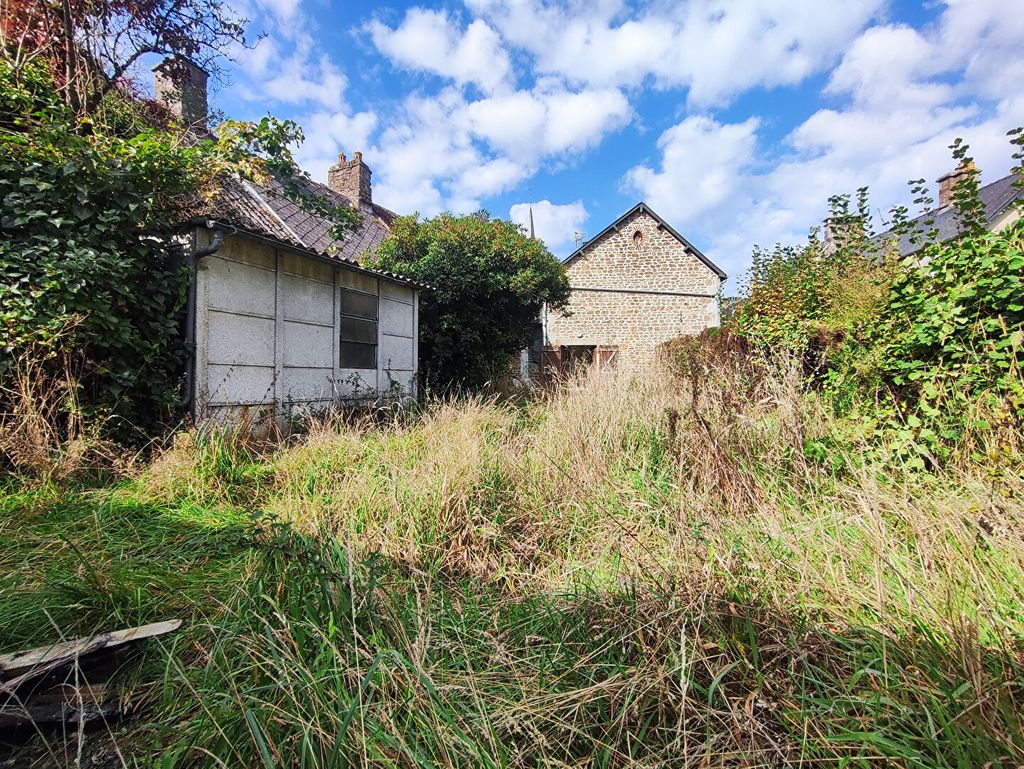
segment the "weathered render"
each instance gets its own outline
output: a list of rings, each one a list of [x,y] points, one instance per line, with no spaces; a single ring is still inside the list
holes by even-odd
[[[567,358],[613,364],[633,370],[653,362],[656,347],[661,343],[684,334],[693,334],[720,323],[719,288],[726,275],[647,206],[641,202],[565,260],[572,288],[569,306],[562,312],[546,312],[543,319],[545,343],[549,353],[560,354],[562,363]]]
[[[416,287],[398,280],[312,256],[296,249],[238,233],[225,237],[220,247],[197,263],[195,306],[195,363],[193,408],[196,419],[226,416],[244,410],[288,415],[320,409],[340,401],[388,395],[414,395],[416,390],[418,301]],[[364,297],[377,308],[373,366],[345,367],[341,352],[347,324],[357,321],[344,313],[343,293]],[[197,230],[197,246],[207,248],[212,237],[209,231]]]

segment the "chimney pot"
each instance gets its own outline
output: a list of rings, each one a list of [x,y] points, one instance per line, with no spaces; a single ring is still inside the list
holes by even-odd
[[[193,62],[182,56],[177,55],[166,58],[154,68],[155,78],[155,98],[164,104],[170,112],[183,121],[187,126],[205,131],[207,127],[208,109],[208,98],[207,93],[208,73]]]
[[[352,160],[346,160],[345,153],[340,153],[338,157],[338,163],[330,168],[328,172],[328,186],[331,190],[343,194],[355,207],[372,204],[371,169],[363,162],[361,151],[355,151]]]

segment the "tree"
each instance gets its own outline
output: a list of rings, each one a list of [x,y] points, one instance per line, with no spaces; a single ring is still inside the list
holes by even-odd
[[[80,120],[94,114],[105,96],[117,88],[124,88],[131,69],[146,55],[183,56],[208,70],[217,71],[219,60],[237,46],[245,44],[245,21],[219,0],[1,0],[0,41],[17,83],[32,62],[42,60],[49,65],[56,92]]]
[[[565,268],[540,241],[527,237],[519,225],[481,213],[460,217],[447,213],[420,222],[414,217],[400,217],[368,266],[394,271],[426,283],[431,289],[422,293],[420,308],[420,349],[423,368],[430,386],[474,388],[507,373],[515,354],[529,344],[544,302],[557,309],[565,306],[571,290]]]

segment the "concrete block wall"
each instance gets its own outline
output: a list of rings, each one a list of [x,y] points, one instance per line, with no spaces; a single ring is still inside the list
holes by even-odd
[[[416,379],[418,304],[415,289],[338,265],[333,265],[237,235],[226,238],[219,250],[196,265],[196,353],[193,409],[197,418],[222,417],[243,409],[271,411],[282,415],[297,408],[317,410],[339,400],[372,397],[379,393],[415,395]],[[378,297],[377,367],[373,369],[342,369],[339,364],[340,316],[340,291],[343,287]],[[204,231],[198,231],[201,249],[209,235]]]

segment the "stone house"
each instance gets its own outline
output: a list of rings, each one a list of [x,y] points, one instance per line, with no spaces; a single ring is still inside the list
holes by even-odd
[[[315,196],[356,209],[362,218],[357,228],[339,240],[332,236],[333,222],[299,204],[278,179],[261,185],[239,178],[228,179],[201,215],[183,226],[182,239],[194,277],[189,293],[185,336],[190,355],[185,389],[194,419],[231,418],[244,411],[284,416],[298,411],[318,410],[344,399],[371,399],[382,395],[415,396],[417,385],[419,285],[399,275],[360,267],[360,258],[380,245],[397,215],[372,201],[371,171],[358,151],[350,161],[343,154],[329,170],[327,186],[304,179],[297,182],[300,195]],[[165,64],[157,68],[157,97],[187,124],[206,130],[206,74],[190,63],[177,60],[170,78]]]
[[[619,366],[632,371],[652,363],[658,345],[677,336],[696,333],[720,323],[719,290],[727,275],[648,206],[640,202],[565,259],[572,289],[568,307],[560,312],[544,309],[542,319],[542,376],[582,363]]]

